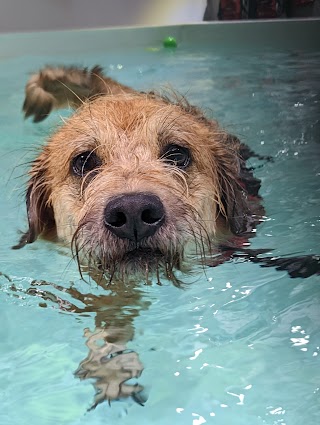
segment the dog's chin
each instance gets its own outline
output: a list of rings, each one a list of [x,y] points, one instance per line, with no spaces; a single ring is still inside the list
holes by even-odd
[[[112,276],[116,280],[126,281],[131,280],[148,282],[155,277],[158,283],[160,284],[160,276],[171,280],[175,270],[179,269],[179,262],[175,256],[167,256],[158,249],[144,248],[140,247],[123,253],[115,258],[108,259],[108,262],[100,261],[99,267],[101,271]]]
[[[164,256],[160,250],[156,249],[155,250],[150,248],[136,248],[138,249],[131,250],[125,253],[123,257],[123,261],[126,262],[136,264],[142,264],[140,265],[146,264],[155,265],[164,260]]]

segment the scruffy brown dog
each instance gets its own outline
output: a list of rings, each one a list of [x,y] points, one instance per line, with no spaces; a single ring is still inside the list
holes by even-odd
[[[59,108],[67,103],[81,107],[50,139],[32,165],[27,196],[29,230],[21,239],[20,246],[33,242],[39,236],[71,245],[82,267],[98,270],[112,280],[123,281],[131,277],[148,280],[150,273],[155,274],[160,284],[162,275],[178,284],[174,271],[185,269],[185,255],[189,252],[197,253],[202,259],[223,240],[248,231],[248,224],[252,219],[240,174],[239,142],[221,129],[216,122],[206,119],[201,111],[181,99],[172,100],[153,94],[138,93],[103,76],[100,68],[96,67],[91,71],[72,68],[47,68],[32,76],[26,88],[25,114],[34,116],[35,122],[43,119],[53,107]]]
[[[100,68],[88,69],[47,67],[31,77],[26,87],[24,110],[26,117],[33,116],[35,122],[42,121],[53,108],[59,108],[69,104],[80,109],[64,123],[48,141],[32,164],[26,197],[28,214],[29,230],[23,235],[16,249],[35,241],[38,236],[71,246],[82,271],[87,271],[99,283],[110,282],[120,296],[128,284],[139,281],[148,282],[153,276],[160,285],[164,277],[178,286],[181,282],[176,276],[176,270],[186,271],[192,258],[196,257],[204,264],[216,252],[219,244],[224,243],[238,235],[246,235],[261,216],[254,214],[253,208],[257,210],[259,183],[245,167],[239,153],[245,154],[249,152],[238,140],[221,129],[216,122],[206,118],[201,111],[177,96],[163,97],[154,93],[139,93],[104,76]],[[124,345],[132,333],[123,331],[136,313],[126,315],[126,324],[115,320],[126,301],[116,302],[114,297],[103,297],[90,305],[97,313],[97,330],[92,333],[86,331],[90,352],[76,373],[81,378],[97,378],[96,386],[97,394],[94,406],[105,399],[113,399],[130,395],[140,402],[138,395],[142,387],[124,384],[129,377],[141,375],[142,367],[134,353],[126,353]],[[88,304],[92,297],[75,294],[75,289],[69,289],[73,296]],[[99,307],[104,303],[109,305],[109,317],[102,317],[106,310]],[[102,337],[106,344],[97,346],[95,341]],[[138,301],[139,296],[135,294],[126,302]],[[250,194],[246,193],[246,181],[250,180]]]

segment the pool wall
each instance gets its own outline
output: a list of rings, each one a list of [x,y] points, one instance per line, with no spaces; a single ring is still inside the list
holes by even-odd
[[[174,36],[179,44],[188,43],[194,45],[210,42],[211,47],[220,46],[223,42],[224,48],[238,46],[239,48],[258,47],[264,48],[273,47],[311,49],[320,48],[320,19],[302,19],[300,20],[290,20],[231,22],[220,22],[154,27],[137,27],[58,31],[27,33],[9,33],[0,35],[0,55],[7,57],[32,54],[64,54],[88,51],[88,52],[121,49],[126,49],[131,46],[148,48],[161,45],[162,39],[169,35]]]

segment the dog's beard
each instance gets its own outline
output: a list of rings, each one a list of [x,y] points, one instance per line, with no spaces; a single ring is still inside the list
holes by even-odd
[[[167,227],[158,231],[155,235],[138,242],[121,239],[107,231],[103,226],[97,226],[96,222],[86,220],[81,223],[73,236],[72,247],[74,255],[78,263],[80,272],[98,272],[100,276],[110,282],[129,282],[133,280],[148,283],[155,280],[157,284],[161,285],[163,279],[169,280],[176,286],[181,286],[182,282],[177,276],[177,272],[188,273],[190,269],[190,257],[186,255],[189,245],[193,245],[192,256],[203,259],[208,251],[209,239],[201,235],[199,231],[195,232],[184,228],[178,229]]]
[[[79,226],[72,240],[72,249],[79,266],[80,272],[96,270],[102,277],[107,278],[109,282],[139,280],[148,283],[155,278],[157,284],[161,284],[162,279],[170,280],[174,285],[179,286],[181,284],[174,271],[181,270],[187,271],[183,261],[184,253],[184,248],[181,241],[167,238],[163,234],[148,238],[138,243],[132,241],[120,239],[103,229],[96,231],[95,226],[87,222],[86,224]]]

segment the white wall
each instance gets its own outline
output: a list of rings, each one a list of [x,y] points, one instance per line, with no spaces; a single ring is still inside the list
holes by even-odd
[[[59,29],[99,27],[126,25],[160,25],[202,21],[207,0],[0,0],[0,32],[50,30]]]

